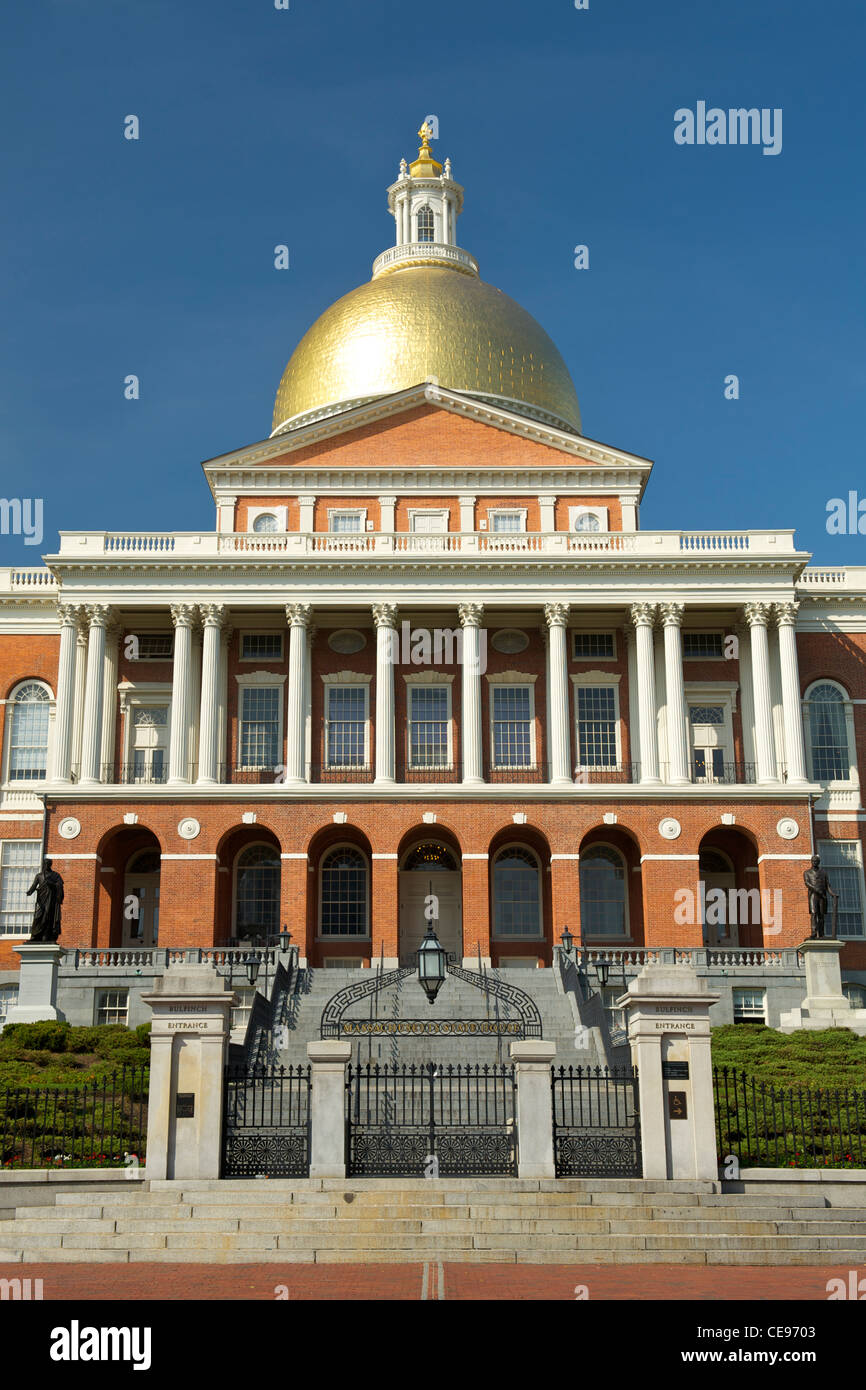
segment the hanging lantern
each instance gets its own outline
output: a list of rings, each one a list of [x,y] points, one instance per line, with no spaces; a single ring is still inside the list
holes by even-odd
[[[429,1003],[433,1004],[446,976],[446,953],[436,936],[432,921],[428,924],[427,933],[418,949],[418,980],[427,995]]]

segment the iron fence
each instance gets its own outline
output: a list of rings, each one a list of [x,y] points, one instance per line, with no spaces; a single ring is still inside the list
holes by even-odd
[[[630,1067],[622,1068],[561,1066],[552,1070],[553,1133],[556,1176],[640,1177],[642,1173],[638,1080],[637,1069]]]
[[[299,1064],[295,1066],[228,1066],[225,1075],[225,1106],[223,1148],[223,1176],[239,1178],[274,1177],[304,1177],[309,1175],[311,1065]]]
[[[79,1086],[8,1087],[0,1090],[0,1169],[123,1167],[135,1168],[145,1160],[149,1074],[147,1068],[125,1068]]]
[[[779,1087],[726,1067],[713,1069],[717,1147],[720,1163],[733,1155],[742,1167],[866,1168],[866,1089]]]

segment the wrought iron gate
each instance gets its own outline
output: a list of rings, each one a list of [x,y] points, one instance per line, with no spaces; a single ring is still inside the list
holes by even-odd
[[[556,1176],[641,1177],[642,1167],[637,1069],[629,1067],[623,1069],[568,1067],[552,1068],[553,1132]]]
[[[347,1081],[347,1173],[351,1176],[400,1176],[419,1177],[489,1175],[517,1176],[516,1085],[512,1065],[442,1065],[432,1062],[421,1065],[372,1065],[350,1066]]]
[[[309,1153],[311,1068],[308,1064],[295,1066],[228,1067],[225,1074],[225,1112],[223,1150],[223,1177],[303,1177],[309,1175]]]

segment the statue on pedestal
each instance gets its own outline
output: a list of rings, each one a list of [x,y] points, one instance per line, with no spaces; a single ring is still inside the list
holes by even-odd
[[[27,895],[36,894],[30,942],[37,943],[56,943],[61,933],[61,906],[64,896],[64,888],[62,876],[52,870],[52,860],[44,858],[41,870],[37,874],[31,886],[27,891]]]
[[[836,939],[836,924],[838,908],[838,896],[831,887],[826,871],[820,867],[820,857],[814,854],[811,859],[811,868],[804,873],[804,882],[808,891],[809,909],[812,927],[810,939],[825,939],[825,921],[828,905],[828,896],[834,900],[832,939]]]

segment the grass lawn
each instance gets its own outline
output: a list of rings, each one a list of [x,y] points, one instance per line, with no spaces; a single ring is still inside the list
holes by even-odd
[[[852,1088],[866,1091],[866,1041],[845,1028],[785,1035],[759,1024],[740,1024],[714,1028],[712,1032],[712,1059],[714,1067],[735,1068],[753,1078],[779,1087],[830,1088]]]

